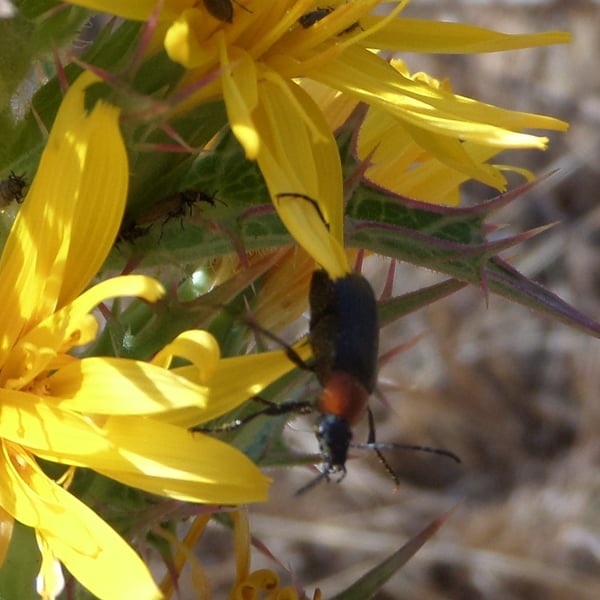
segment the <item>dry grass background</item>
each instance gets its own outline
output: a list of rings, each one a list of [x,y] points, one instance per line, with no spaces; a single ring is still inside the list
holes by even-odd
[[[349,473],[342,485],[323,485],[297,500],[290,495],[310,477],[306,471],[276,472],[271,503],[251,509],[253,532],[293,571],[309,590],[318,585],[326,598],[345,587],[436,517],[462,500],[458,508],[434,539],[376,596],[380,599],[600,599],[600,384],[600,342],[494,296],[487,307],[481,292],[472,287],[383,331],[384,351],[424,332],[425,337],[381,370],[380,387],[391,406],[373,400],[380,440],[434,445],[456,451],[464,461],[460,467],[440,457],[400,451],[388,457],[404,482],[397,494],[376,460],[363,454],[349,464]],[[558,167],[558,174],[499,214],[494,221],[509,224],[517,231],[557,221],[555,228],[511,252],[513,264],[594,318],[600,320],[600,207],[597,202],[600,185],[600,5],[589,1],[493,2],[413,0],[407,15],[461,20],[509,32],[561,29],[575,34],[571,45],[482,56],[404,57],[412,70],[425,70],[438,77],[449,77],[457,92],[513,109],[552,114],[572,123],[568,134],[551,134],[551,147],[547,153],[523,152],[510,158],[541,174]],[[433,281],[433,274],[404,266],[398,269],[397,294]],[[222,558],[213,551],[229,538],[215,528],[202,546],[213,550],[202,558],[209,573],[217,579]],[[314,437],[301,425],[294,438],[314,451]],[[257,556],[255,566],[271,564]],[[494,194],[478,191],[477,199]]]

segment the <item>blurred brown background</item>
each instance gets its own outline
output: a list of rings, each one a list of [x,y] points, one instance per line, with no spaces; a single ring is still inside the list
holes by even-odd
[[[309,471],[276,472],[271,503],[251,509],[253,531],[310,590],[319,585],[326,599],[343,589],[436,517],[462,500],[459,507],[442,529],[382,591],[378,599],[600,599],[600,342],[494,296],[487,307],[481,292],[472,287],[384,330],[382,343],[384,352],[424,332],[423,339],[381,369],[380,386],[390,406],[373,399],[379,440],[432,445],[456,451],[464,461],[460,467],[441,457],[413,452],[387,452],[388,457],[404,485],[394,495],[391,482],[371,453],[358,452],[342,485],[323,485],[296,500],[291,493],[310,478]],[[600,174],[600,4],[589,1],[447,1],[413,0],[405,15],[470,22],[509,33],[568,29],[575,37],[571,45],[478,56],[405,56],[410,68],[449,78],[458,93],[516,110],[549,114],[571,122],[568,134],[552,134],[548,152],[522,152],[498,161],[522,164],[541,174],[557,168],[561,171],[494,218],[518,231],[557,221],[557,226],[507,256],[519,270],[545,285],[594,319],[600,320],[600,208],[598,202]],[[395,292],[401,293],[434,281],[434,274],[400,265]],[[293,441],[314,452],[315,441],[308,424],[296,422]],[[215,528],[207,541],[213,549],[230,538]],[[219,565],[204,556],[207,571],[218,580]],[[257,556],[254,566],[273,564]],[[230,581],[230,565],[223,574]],[[377,264],[372,279],[377,283]]]

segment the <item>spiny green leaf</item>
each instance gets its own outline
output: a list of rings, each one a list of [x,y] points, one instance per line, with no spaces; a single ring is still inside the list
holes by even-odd
[[[409,561],[416,553],[437,531],[450,516],[456,507],[455,507],[433,521],[424,529],[405,544],[397,551],[366,574],[344,591],[335,596],[330,600],[367,600],[383,587],[385,583]]]
[[[493,257],[486,266],[485,275],[485,283],[492,292],[498,294],[581,331],[586,334],[600,337],[600,324],[577,310],[572,306],[541,285],[527,278],[499,257]]]
[[[455,279],[451,279],[406,294],[383,301],[378,304],[378,309],[379,319],[381,326],[387,325],[397,319],[426,306],[459,290],[465,287],[468,284]]]
[[[491,243],[485,241],[486,226],[484,220],[487,214],[506,201],[502,196],[492,202],[468,209],[429,206],[423,203],[387,195],[369,186],[361,185],[355,201],[349,206],[349,213],[357,217],[349,223],[348,242],[351,246],[363,248],[443,273],[461,281],[481,286],[484,293],[491,292],[507,298],[586,333],[600,338],[600,324],[587,317],[540,285],[528,279],[497,256],[497,252],[525,240],[540,231],[528,232]],[[369,220],[359,222],[358,217]],[[532,185],[528,184],[522,189],[526,189]]]
[[[586,317],[550,292],[506,265],[497,257],[498,253],[529,238],[540,230],[488,241],[489,226],[485,221],[491,213],[513,201],[537,183],[528,182],[516,189],[473,207],[459,208],[436,206],[397,196],[363,183],[356,187],[347,208],[347,245],[362,248],[443,273],[455,280],[480,286],[485,293],[492,292],[522,304],[538,312],[592,335],[600,336],[600,324]],[[113,269],[123,263],[124,257],[135,255],[135,247],[144,257],[144,265],[149,266],[175,262],[184,264],[236,252],[243,257],[246,251],[277,247],[293,243],[271,205],[264,180],[256,164],[245,159],[243,150],[231,132],[225,129],[212,153],[200,156],[168,175],[158,169],[155,179],[168,185],[202,190],[219,198],[218,207],[196,207],[192,216],[186,218],[183,228],[179,219],[157,221],[148,236],[135,241],[134,245],[124,245],[108,262]],[[411,299],[419,307],[444,296],[443,288],[435,288]],[[388,307],[386,319],[403,314],[404,299]],[[175,173],[179,181],[168,180]],[[460,284],[447,283],[453,289]]]

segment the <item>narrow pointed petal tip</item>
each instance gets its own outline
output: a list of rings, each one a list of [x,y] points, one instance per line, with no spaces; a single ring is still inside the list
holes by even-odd
[[[569,32],[553,31],[529,34],[507,34],[477,26],[456,22],[433,21],[403,17],[390,22],[387,26],[367,35],[368,43],[371,47],[402,52],[411,52],[445,54],[464,54],[485,53],[525,49],[549,45],[570,43],[573,37]],[[364,19],[366,26],[377,21],[381,17],[370,16]]]
[[[344,250],[337,240],[331,235],[314,209],[305,199],[282,195],[273,202],[281,219],[293,237],[334,279],[345,276],[351,270]]]

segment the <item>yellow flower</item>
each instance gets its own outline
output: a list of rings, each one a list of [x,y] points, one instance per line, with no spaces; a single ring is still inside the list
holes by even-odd
[[[503,192],[507,187],[503,171],[515,171],[532,180],[534,175],[524,169],[501,165],[487,164],[488,160],[508,146],[508,140],[504,138],[499,145],[494,144],[491,129],[479,139],[463,140],[459,137],[455,140],[447,139],[447,153],[436,152],[435,138],[411,134],[412,127],[379,106],[370,106],[358,132],[356,148],[359,159],[368,161],[365,177],[380,186],[413,199],[445,205],[457,205],[460,201],[460,185],[471,178],[479,180]],[[517,127],[518,113],[504,111],[476,102],[469,116],[470,120],[491,125],[495,120],[508,128],[511,124],[505,119],[513,119],[512,125]],[[441,82],[423,73],[410,74],[402,60],[392,60],[391,65],[404,77],[411,79],[429,87],[437,94],[444,94],[449,98],[461,99],[453,94],[448,82]],[[546,144],[547,139],[530,136],[533,142]],[[328,98],[331,104],[337,103],[335,98]],[[537,116],[540,126],[544,117]],[[461,98],[467,104],[471,102],[468,98]],[[454,152],[449,148],[454,143]],[[523,125],[527,119],[523,115]]]
[[[301,597],[296,589],[290,586],[281,587],[278,575],[269,569],[250,570],[251,557],[250,552],[251,536],[247,510],[239,509],[229,513],[234,526],[236,561],[236,582],[227,600],[297,600]],[[199,598],[210,597],[210,590],[207,576],[194,553],[194,549],[211,517],[211,514],[196,517],[182,542],[167,531],[160,532],[176,549],[172,568],[164,578],[161,587],[166,597],[172,598],[175,588],[175,582],[185,565],[189,564],[195,595]],[[321,596],[318,589],[313,596],[313,600],[320,600]]]
[[[244,580],[237,584],[232,592],[229,596],[228,600],[299,600],[298,592],[291,586],[280,587],[279,578],[275,572],[265,569],[261,569],[251,573]]]
[[[101,100],[85,110],[85,90],[97,79],[84,73],[69,90],[60,107],[37,172],[9,236],[0,261],[0,288],[4,302],[0,317],[0,559],[5,557],[14,519],[34,529],[43,560],[37,587],[43,598],[55,598],[62,587],[61,563],[99,599],[154,598],[161,595],[142,560],[107,523],[67,491],[70,469],[59,483],[45,475],[36,457],[73,467],[88,467],[121,482],[155,493],[187,501],[235,504],[266,499],[269,481],[249,459],[229,445],[168,423],[167,415],[190,409],[197,423],[229,411],[248,397],[245,389],[213,390],[210,385],[238,376],[220,360],[217,342],[204,331],[187,331],[158,353],[152,364],[127,359],[93,357],[78,359],[68,353],[72,348],[89,343],[97,334],[98,324],[89,311],[108,298],[134,295],[153,303],[165,292],[159,283],[146,276],[124,276],[106,280],[82,293],[103,262],[116,237],[125,205],[128,177],[127,157],[118,126],[119,110]],[[182,373],[167,369],[173,356],[184,356],[190,364]],[[256,379],[246,387],[261,388]]]
[[[179,86],[184,89],[201,80],[205,83],[179,106],[181,110],[223,95],[232,130],[246,150],[247,157],[258,161],[276,209],[292,236],[336,279],[351,270],[343,250],[343,192],[341,166],[335,139],[320,108],[302,87],[301,78],[317,81],[347,96],[377,108],[404,131],[407,139],[452,168],[502,189],[504,181],[499,170],[474,160],[463,146],[466,142],[496,149],[522,147],[544,148],[548,140],[521,132],[525,128],[565,129],[566,124],[551,118],[499,109],[459,96],[402,73],[372,50],[457,53],[498,51],[568,41],[568,34],[506,35],[467,25],[396,18],[409,2],[400,0],[387,16],[371,15],[379,0],[331,1],[326,9],[315,6],[314,0],[245,1],[243,7],[226,2],[234,10],[232,18],[219,18],[202,3],[191,0],[164,0],[157,21],[156,36],[163,36],[168,56],[188,69]],[[134,12],[111,0],[80,1],[76,3],[136,19],[149,19],[155,4],[154,0],[139,1]]]

